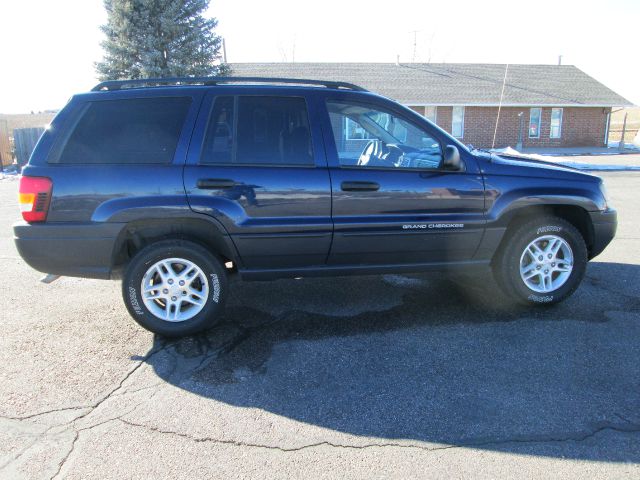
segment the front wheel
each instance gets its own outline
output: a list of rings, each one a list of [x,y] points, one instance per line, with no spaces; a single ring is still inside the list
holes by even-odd
[[[533,220],[522,225],[515,230],[500,253],[494,266],[494,273],[499,284],[508,296],[522,304],[550,304],[560,302],[572,294],[578,287],[584,275],[588,258],[585,242],[579,231],[569,222],[557,217],[544,217]]]
[[[170,337],[177,337],[196,333],[209,328],[219,321],[227,288],[226,272],[221,262],[200,245],[191,242],[179,240],[166,240],[147,246],[132,259],[126,271],[123,283],[123,299],[131,316],[143,327],[155,333]]]

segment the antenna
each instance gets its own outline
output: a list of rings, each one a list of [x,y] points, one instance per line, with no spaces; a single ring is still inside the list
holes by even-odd
[[[506,64],[501,93],[499,103],[497,117],[494,132],[492,144],[492,149],[495,147],[498,125],[504,94],[509,64]]]
[[[558,58],[558,66],[562,65],[562,61],[563,55],[559,55]]]
[[[295,63],[295,58],[296,40],[296,36],[295,32],[293,36],[292,53],[292,63]]]
[[[427,63],[431,64],[432,52],[432,47],[436,32],[434,31],[430,39],[428,47],[428,58]]]
[[[281,62],[287,63],[288,61],[287,54],[280,37],[278,34],[277,41],[277,47],[281,57]]]

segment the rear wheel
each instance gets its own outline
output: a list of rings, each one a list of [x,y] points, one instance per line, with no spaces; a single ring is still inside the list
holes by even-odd
[[[167,240],[150,245],[139,252],[131,261],[126,271],[123,283],[123,298],[130,314],[144,328],[164,336],[177,337],[195,333],[209,328],[219,321],[227,288],[226,273],[221,261],[199,245],[191,242],[178,240]]]
[[[569,222],[557,217],[542,217],[523,224],[515,230],[500,253],[493,270],[497,281],[507,295],[518,302],[526,304],[551,304],[559,302],[571,295],[578,287],[584,275],[588,259],[585,242],[579,231]]]

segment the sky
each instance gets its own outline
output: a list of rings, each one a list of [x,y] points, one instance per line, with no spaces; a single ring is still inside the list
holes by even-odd
[[[640,0],[589,1],[559,0],[497,1],[493,0],[391,1],[328,0],[307,3],[302,0],[270,0],[266,1],[212,0],[207,15],[218,18],[217,32],[226,39],[228,62],[395,62],[398,54],[401,62],[444,62],[557,64],[559,54],[563,64],[573,64],[639,106],[640,104]],[[42,0],[16,1],[0,0],[0,113],[24,113],[61,108],[73,93],[87,91],[97,83],[93,64],[102,58],[100,25],[107,21],[102,0]]]

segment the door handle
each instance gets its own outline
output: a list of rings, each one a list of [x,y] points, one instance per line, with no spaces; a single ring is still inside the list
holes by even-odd
[[[236,186],[236,182],[232,180],[227,179],[204,178],[206,179],[197,179],[197,188],[202,189],[228,189]]]
[[[380,186],[377,182],[359,181],[346,181],[341,183],[341,190],[346,191],[375,191],[379,190]]]

